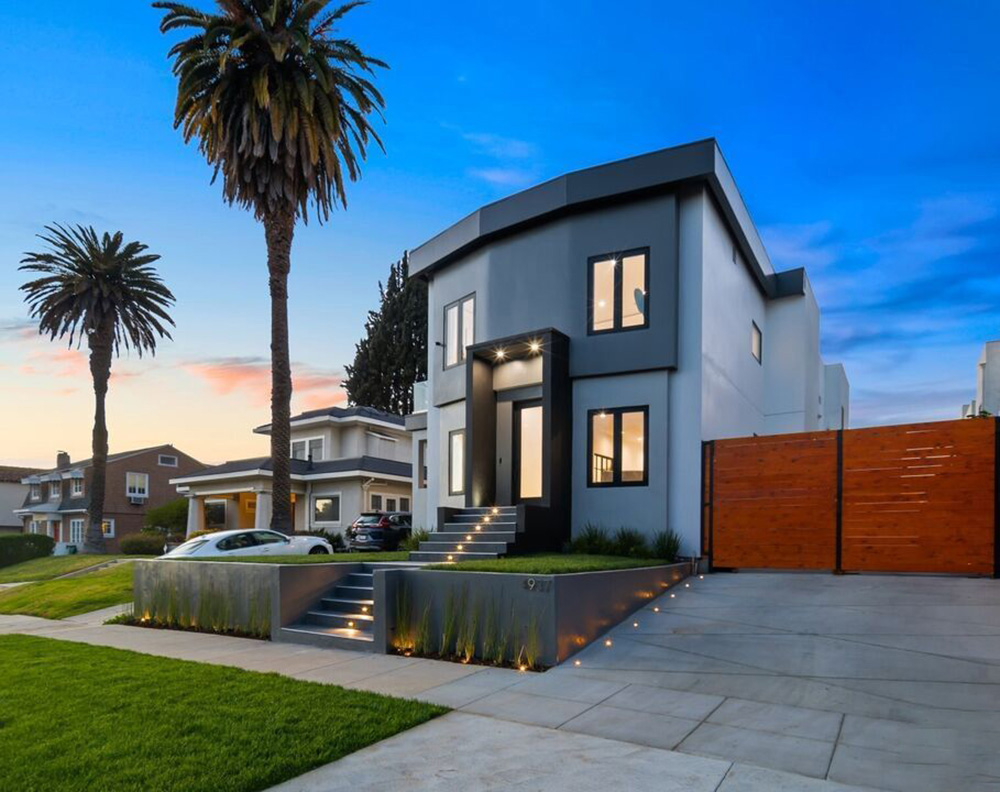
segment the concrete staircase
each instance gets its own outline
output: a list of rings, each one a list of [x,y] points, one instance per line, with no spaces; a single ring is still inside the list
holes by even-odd
[[[419,550],[410,553],[409,560],[413,562],[439,562],[495,559],[506,554],[515,543],[519,527],[516,507],[471,507],[456,511],[449,522],[445,523],[442,530],[431,533],[428,540],[420,543]]]
[[[369,566],[365,564],[364,571],[351,573],[344,578],[306,613],[299,622],[281,629],[282,640],[321,645],[336,645],[347,648],[368,649],[374,639],[373,630],[375,619],[373,573]]]

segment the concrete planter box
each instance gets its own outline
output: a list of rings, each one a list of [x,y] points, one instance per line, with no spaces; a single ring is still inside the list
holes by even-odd
[[[138,617],[151,614],[154,609],[162,610],[166,596],[173,596],[172,609],[201,629],[217,629],[223,620],[227,629],[250,634],[266,634],[276,640],[282,627],[294,622],[343,577],[362,568],[361,563],[337,562],[326,564],[282,564],[165,560],[139,560],[134,562],[134,592],[135,612]],[[202,619],[213,623],[201,624]]]
[[[547,667],[562,662],[654,598],[689,575],[691,570],[690,563],[632,569],[555,575],[534,575],[433,570],[376,570],[374,580],[376,609],[379,614],[375,631],[375,651],[393,651],[398,633],[407,631],[407,625],[397,625],[397,599],[401,587],[406,585],[412,606],[411,629],[419,622],[425,608],[429,608],[430,635],[435,646],[440,638],[448,596],[465,601],[467,615],[474,608],[479,612],[477,654],[482,652],[482,633],[487,607],[498,608],[503,621],[516,621],[520,635],[513,640],[521,645],[526,641],[529,624],[537,626],[538,663]]]

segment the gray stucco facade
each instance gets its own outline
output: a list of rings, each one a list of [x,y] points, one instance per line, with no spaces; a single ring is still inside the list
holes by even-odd
[[[542,494],[523,500],[552,509],[551,520],[567,523],[574,534],[587,524],[636,527],[648,534],[670,527],[681,534],[686,554],[700,554],[701,442],[719,437],[826,428],[835,411],[838,419],[849,395],[845,376],[834,387],[819,355],[819,312],[804,270],[775,273],[714,139],[569,174],[480,209],[410,253],[411,276],[429,281],[427,410],[411,425],[427,442],[426,527],[436,528],[438,509],[520,503],[509,477],[518,475],[518,450],[509,445],[511,405],[541,405],[546,420],[541,446],[543,475],[557,465]],[[596,325],[599,285],[595,261],[613,260],[615,326],[609,331]],[[471,332],[462,324],[470,354],[456,355],[453,306],[474,304]],[[635,289],[625,286],[625,259],[645,255],[645,277]],[[545,378],[566,371],[566,399],[550,404],[541,395],[562,386]],[[634,298],[642,320],[629,327],[620,322],[623,303]],[[633,457],[645,455],[625,473],[625,424],[633,428]],[[482,483],[483,454],[495,457],[495,480]],[[547,491],[564,477],[570,489],[565,499],[551,500]],[[456,465],[463,466],[466,487],[457,486]],[[556,462],[550,456],[566,439],[565,452]],[[597,434],[607,439],[608,449],[599,452]],[[485,380],[475,372],[493,367]],[[606,433],[594,415],[608,420]]]

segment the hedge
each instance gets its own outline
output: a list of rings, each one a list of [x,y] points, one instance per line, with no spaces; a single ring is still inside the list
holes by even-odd
[[[23,562],[31,559],[50,556],[53,551],[55,544],[54,538],[45,535],[37,534],[18,534],[20,535],[0,536],[0,568]]]
[[[158,556],[163,554],[165,538],[161,533],[144,533],[126,535],[121,538],[119,545],[121,553],[128,555],[147,555]]]

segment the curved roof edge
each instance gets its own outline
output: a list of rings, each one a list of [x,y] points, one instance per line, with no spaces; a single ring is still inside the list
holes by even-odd
[[[771,296],[773,269],[766,251],[716,140],[709,138],[702,140],[568,173],[480,208],[410,252],[409,257],[410,276],[428,275],[494,240],[537,224],[600,206],[637,200],[654,194],[673,191],[687,183],[704,183],[715,198],[735,237],[745,260],[765,293]]]

